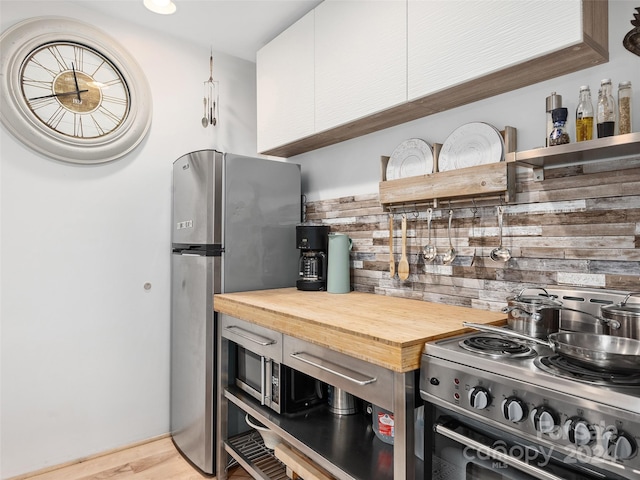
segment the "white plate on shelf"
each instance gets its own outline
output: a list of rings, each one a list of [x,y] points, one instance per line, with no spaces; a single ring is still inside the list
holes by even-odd
[[[396,147],[391,156],[387,165],[386,174],[386,179],[391,180],[433,173],[433,168],[434,164],[432,147],[426,142],[420,139],[415,138],[404,141]]]
[[[474,122],[460,126],[449,135],[442,146],[438,159],[439,172],[499,162],[504,159],[504,142],[499,130],[489,124],[480,122]]]

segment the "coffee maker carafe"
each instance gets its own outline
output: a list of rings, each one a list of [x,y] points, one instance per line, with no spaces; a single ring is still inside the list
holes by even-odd
[[[326,290],[327,264],[327,255],[329,226],[310,226],[300,225],[296,227],[296,243],[301,255],[299,261],[299,278],[296,283],[297,289],[305,291],[317,291]]]

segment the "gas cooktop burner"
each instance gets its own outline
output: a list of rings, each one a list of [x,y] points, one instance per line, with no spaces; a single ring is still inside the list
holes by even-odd
[[[559,355],[537,357],[534,361],[534,365],[542,370],[553,375],[595,385],[612,386],[635,387],[640,386],[640,373],[631,373],[609,372],[594,370],[572,362],[568,359]]]
[[[496,357],[524,358],[536,355],[535,350],[519,342],[503,338],[498,336],[486,335],[476,335],[460,341],[459,344],[462,348],[475,353]]]

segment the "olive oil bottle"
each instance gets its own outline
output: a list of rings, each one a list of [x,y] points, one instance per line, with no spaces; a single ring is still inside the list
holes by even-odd
[[[590,86],[584,85],[580,87],[579,102],[576,111],[576,142],[590,140],[593,138],[594,118],[594,109],[591,97]]]

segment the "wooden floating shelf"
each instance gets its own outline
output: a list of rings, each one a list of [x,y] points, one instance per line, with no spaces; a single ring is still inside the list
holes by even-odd
[[[379,184],[379,198],[381,204],[387,206],[407,204],[417,204],[430,203],[435,206],[438,200],[473,199],[479,197],[496,196],[503,196],[505,201],[509,202],[514,196],[515,178],[515,166],[513,162],[514,152],[516,148],[517,130],[512,127],[506,127],[501,133],[505,141],[505,161],[494,163],[434,173],[391,180],[386,180],[386,170],[390,157],[381,156],[382,180]],[[434,158],[434,169],[438,169],[438,158],[442,144],[434,144],[433,148]]]
[[[509,170],[514,170],[513,166],[506,162],[495,163],[430,174],[380,182],[379,187],[380,202],[385,205],[416,203],[439,199],[471,198],[480,196],[495,195],[493,196],[503,195],[508,202],[510,184],[509,180],[510,174]]]
[[[386,206],[430,203],[435,206],[438,200],[474,199],[480,197],[503,196],[506,202],[512,201],[515,193],[515,182],[516,166],[538,169],[607,160],[640,157],[640,132],[536,149],[519,152],[515,151],[515,129],[506,126],[504,133],[506,154],[504,161],[496,163],[386,181],[386,167],[390,157],[381,157],[382,173],[382,181],[379,185],[379,193],[380,203]],[[434,148],[434,157],[436,166],[440,145],[436,144]]]

